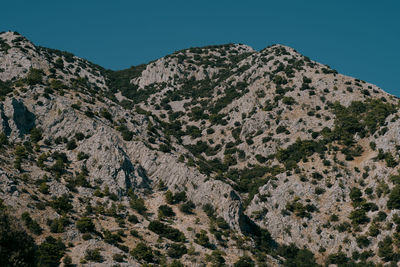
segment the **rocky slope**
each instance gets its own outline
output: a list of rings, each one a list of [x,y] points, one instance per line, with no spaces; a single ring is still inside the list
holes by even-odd
[[[400,241],[400,178],[398,167],[400,142],[398,100],[372,84],[339,74],[328,66],[312,61],[288,47],[276,44],[257,52],[248,46],[235,44],[185,49],[147,64],[120,71],[110,71],[65,52],[36,46],[17,33],[8,32],[0,34],[0,208],[4,220],[16,221],[14,229],[0,227],[3,234],[11,231],[28,232],[32,238],[32,258],[41,266],[68,265],[74,264],[96,266],[138,266],[144,263],[163,266],[221,266],[225,265],[246,266],[315,266],[319,264],[378,264],[398,261]],[[8,258],[16,265],[22,256],[16,252]]]

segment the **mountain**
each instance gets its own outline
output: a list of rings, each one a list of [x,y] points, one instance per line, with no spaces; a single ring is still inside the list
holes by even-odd
[[[0,38],[0,266],[47,266],[80,264],[94,266],[140,266],[144,264],[163,266],[314,266],[326,264],[349,266],[394,263],[400,259],[400,173],[398,169],[400,142],[399,100],[376,86],[341,74],[327,66],[313,61],[289,47],[275,44],[258,52],[246,45],[232,44],[185,49],[146,64],[119,71],[111,71],[66,52],[37,46],[16,32],[3,32]]]

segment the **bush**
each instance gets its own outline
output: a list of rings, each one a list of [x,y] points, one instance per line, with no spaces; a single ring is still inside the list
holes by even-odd
[[[66,146],[66,147],[68,150],[72,150],[76,148],[77,146],[77,145],[74,139],[73,139],[69,141],[68,142]]]
[[[154,257],[152,249],[144,244],[145,243],[139,243],[130,253],[136,260],[148,262],[154,262]]]
[[[2,201],[0,198],[0,266],[21,266],[26,267],[31,266],[35,266],[37,255],[37,247],[32,237],[25,232],[16,221],[15,218],[11,217],[6,211],[4,206],[2,206]]]
[[[100,263],[104,261],[103,257],[100,253],[100,250],[98,249],[87,249],[85,252],[85,260],[94,262],[98,262]]]
[[[213,206],[211,205],[213,204],[208,203],[203,206],[203,210],[209,218],[215,218],[215,210]]]
[[[370,220],[366,215],[366,214],[365,210],[361,209],[356,209],[351,212],[349,217],[352,221],[353,224],[356,225],[368,223]]]
[[[212,244],[211,244],[208,236],[206,231],[205,230],[201,230],[200,233],[197,233],[194,242],[198,244],[207,248],[213,247],[212,246]]]
[[[193,214],[193,208],[194,210],[196,206],[195,205],[192,201],[188,201],[188,202],[183,203],[179,208],[181,212],[185,213],[186,214]]]
[[[69,223],[68,219],[64,216],[57,218],[51,221],[50,224],[50,231],[53,233],[60,233],[64,232],[64,229]]]
[[[158,217],[160,218],[167,217],[171,217],[175,216],[175,214],[172,209],[172,208],[167,205],[161,205],[158,209]]]
[[[39,246],[38,252],[39,258],[38,266],[44,266],[48,267],[59,266],[61,258],[62,258],[65,253],[66,248],[60,238],[56,239],[50,236],[48,236]]]
[[[239,260],[234,263],[234,267],[254,267],[255,265],[254,261],[251,258],[251,257],[245,255],[245,256],[240,257]]]
[[[43,71],[38,69],[32,68],[29,72],[25,80],[28,85],[33,85],[42,83],[43,75]]]
[[[121,254],[114,254],[113,256],[113,260],[117,262],[124,262],[125,256]]]
[[[389,195],[388,202],[387,200],[387,205],[388,209],[400,209],[400,185],[396,185],[392,190]]]
[[[165,194],[165,198],[167,203],[171,205],[186,201],[187,199],[186,193],[184,191],[173,194],[169,189]]]
[[[7,135],[3,132],[1,132],[0,135],[0,148],[1,148],[6,145],[8,145],[8,140]]]
[[[58,213],[61,214],[66,213],[73,209],[73,207],[70,203],[70,200],[68,195],[65,194],[60,197],[54,199],[49,203],[52,208]]]
[[[131,198],[130,204],[131,208],[135,209],[138,213],[144,215],[147,210],[143,199],[136,196],[135,196]]]
[[[391,237],[390,236],[386,236],[383,240],[378,243],[379,250],[378,251],[378,256],[382,258],[383,261],[387,262],[392,260],[394,256],[393,248],[392,244],[393,242]]]
[[[163,222],[157,221],[153,221],[149,224],[148,228],[151,232],[152,231],[162,237],[164,237],[173,241],[178,242],[184,242],[186,239],[185,235],[177,229],[171,227],[162,223]]]
[[[172,263],[167,266],[169,267],[184,267],[184,266],[180,261],[176,260],[175,260],[173,261],[172,262]]]
[[[326,149],[325,145],[321,142],[317,142],[312,140],[302,140],[298,139],[296,142],[288,146],[287,149],[277,151],[276,157],[279,161],[285,164],[286,168],[290,169],[294,168],[301,159],[305,159],[310,156],[311,156],[315,153],[319,153],[322,154]]]
[[[111,113],[109,113],[109,111],[107,109],[103,108],[100,111],[100,115],[111,122],[113,121],[113,119]]]
[[[179,258],[183,256],[183,255],[187,253],[187,249],[185,245],[181,244],[172,243],[168,249],[167,248],[167,253],[169,257],[174,258]]]
[[[94,232],[95,228],[95,226],[91,218],[86,217],[82,217],[76,222],[76,226],[78,230],[82,233]]]
[[[128,217],[128,221],[134,224],[138,223],[139,221],[137,217],[138,216],[131,214],[133,215],[129,215]]]
[[[35,143],[36,143],[43,139],[42,134],[42,129],[38,128],[33,128],[32,130],[31,128],[30,135],[31,141]]]
[[[38,235],[42,234],[43,230],[37,222],[31,218],[28,212],[24,212],[21,217],[24,222],[26,227],[33,233],[36,235]]]

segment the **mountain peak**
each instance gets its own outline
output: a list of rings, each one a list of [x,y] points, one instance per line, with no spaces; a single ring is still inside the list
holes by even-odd
[[[52,265],[58,265],[63,257],[74,264],[100,261],[107,266],[115,265],[138,266],[142,264],[197,265],[205,259],[218,265],[259,266],[338,264],[363,264],[365,257],[377,264],[391,261],[399,239],[394,225],[399,225],[399,139],[400,118],[398,99],[384,92],[376,86],[339,73],[298,53],[292,48],[277,44],[257,52],[247,45],[233,44],[188,48],[142,65],[119,71],[106,70],[67,52],[35,46],[17,33],[0,33],[0,216],[10,221],[21,221],[21,225],[12,223],[8,229],[0,225],[0,236],[10,233],[26,233],[34,238],[24,242],[17,240],[15,256],[39,245],[38,258],[43,259],[57,252],[50,260]]]

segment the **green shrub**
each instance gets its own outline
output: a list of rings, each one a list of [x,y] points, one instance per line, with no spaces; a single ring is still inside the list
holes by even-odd
[[[160,218],[167,217],[171,217],[175,216],[175,214],[172,209],[172,208],[167,205],[161,205],[158,209],[158,217]]]
[[[157,221],[151,221],[148,228],[151,232],[152,231],[162,237],[164,237],[173,241],[178,242],[184,242],[186,239],[185,235],[177,229],[171,227],[162,223],[163,222]]]
[[[36,143],[43,139],[42,135],[42,131],[43,133],[42,129],[38,128],[33,128],[32,130],[31,128],[30,135],[31,141],[35,143]]]
[[[117,262],[124,262],[125,258],[126,257],[122,254],[114,254],[113,256],[113,260]]]
[[[290,169],[294,168],[301,159],[305,159],[310,156],[311,156],[315,153],[319,153],[321,154],[327,149],[323,143],[310,140],[302,140],[298,139],[296,142],[288,146],[286,149],[280,150],[277,152],[276,157],[279,161],[285,164],[286,168]]]
[[[146,207],[143,199],[136,196],[132,197],[131,196],[130,204],[131,208],[135,209],[138,213],[144,215],[146,213],[147,209]]]
[[[206,231],[205,230],[201,230],[200,233],[197,233],[194,242],[198,244],[207,248],[213,247],[212,246],[212,244],[211,244],[208,236]]]
[[[38,266],[44,266],[48,267],[59,266],[61,258],[62,258],[65,253],[66,248],[60,238],[56,239],[50,236],[49,236],[39,245],[38,249],[38,253],[39,257]]]
[[[74,208],[73,207],[70,203],[70,199],[68,195],[65,194],[57,198],[54,198],[53,200],[49,202],[50,205],[56,212],[60,214],[69,212],[70,211]]]
[[[37,222],[31,218],[28,212],[24,212],[21,217],[25,224],[25,225],[33,234],[38,235],[42,234],[43,230]]]
[[[134,224],[138,223],[139,221],[137,217],[138,216],[131,214],[133,215],[129,215],[128,217],[128,221]]]
[[[100,111],[100,115],[111,122],[113,121],[113,119],[111,113],[109,113],[109,111],[107,109],[103,108]]]
[[[69,224],[69,220],[64,216],[59,217],[51,221],[50,226],[50,231],[53,233],[60,233],[64,232],[64,228]]]
[[[98,262],[100,263],[104,261],[104,259],[100,252],[100,249],[87,249],[85,252],[85,260],[93,262]]]
[[[171,264],[168,265],[168,267],[184,267],[184,266],[181,262],[177,260],[173,260]]]
[[[365,210],[361,209],[356,209],[351,212],[349,217],[352,221],[353,224],[356,225],[368,223],[370,220],[367,216]]]
[[[393,241],[391,237],[390,236],[386,236],[383,240],[378,243],[378,248],[379,246],[378,252],[378,256],[381,257],[384,262],[387,262],[393,260],[394,254],[393,247],[392,245]]]
[[[389,196],[387,203],[388,210],[389,209],[400,209],[400,186],[399,184],[395,186],[390,193]]]
[[[254,267],[255,265],[255,264],[251,257],[250,257],[246,255],[241,257],[240,256],[239,260],[234,263],[234,267]]]
[[[25,232],[20,226],[17,222],[16,219],[10,216],[2,204],[2,200],[0,198],[0,266],[35,266],[37,259],[37,247],[32,237]]]
[[[136,260],[148,262],[154,262],[154,257],[152,249],[145,244],[143,243],[139,243],[130,253]]]
[[[76,148],[77,146],[77,145],[74,139],[70,140],[67,144],[66,147],[68,150],[72,150]]]
[[[41,183],[39,187],[39,191],[44,194],[49,194],[49,185],[48,187],[47,183],[43,182],[44,183]]]
[[[32,68],[29,72],[25,80],[28,85],[33,85],[42,83],[43,77],[43,71],[38,69]]]
[[[179,210],[180,208],[180,211],[186,214],[193,214],[193,208],[194,210],[196,206],[195,205],[192,201],[188,201],[180,205]]]
[[[183,244],[176,243],[172,243],[167,250],[167,252],[168,256],[172,258],[176,258],[176,259],[181,257],[185,254],[187,253],[187,249],[185,245]]]
[[[289,244],[291,245],[285,245],[281,246],[278,250],[279,255],[280,255],[285,258],[284,265],[285,266],[318,266],[315,260],[315,258],[312,252],[306,249],[300,249],[293,244]]]
[[[78,230],[82,233],[94,232],[95,230],[95,226],[91,218],[86,217],[82,217],[76,222],[76,226]]]

